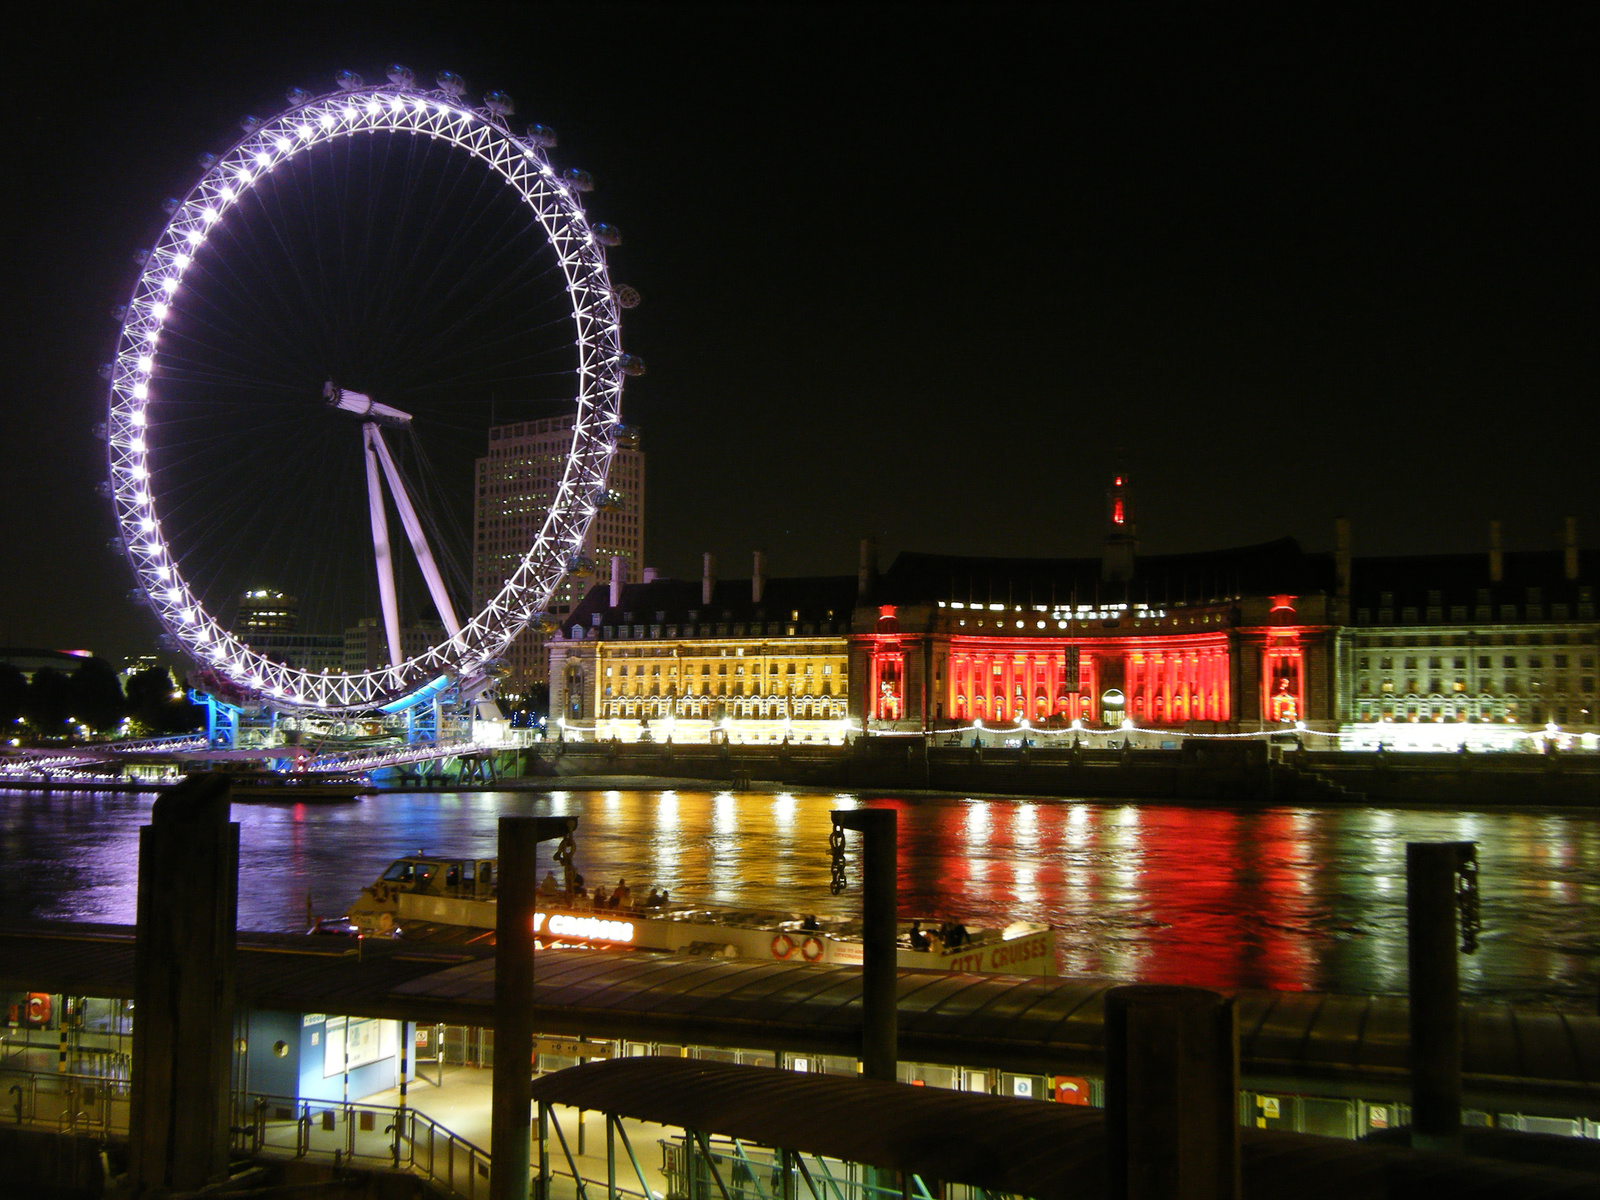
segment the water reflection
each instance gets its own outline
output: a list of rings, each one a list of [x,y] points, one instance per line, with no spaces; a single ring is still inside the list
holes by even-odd
[[[1521,998],[1557,996],[1592,1003],[1600,938],[1588,917],[1600,900],[1600,830],[1585,814],[1292,809],[1238,810],[1127,804],[863,798],[816,794],[614,790],[606,792],[391,794],[344,806],[240,805],[233,811],[241,826],[240,924],[259,929],[301,929],[308,902],[319,915],[338,912],[395,856],[415,849],[490,857],[498,815],[579,816],[578,864],[592,886],[626,876],[638,891],[668,887],[676,899],[843,915],[859,904],[858,843],[849,836],[851,891],[838,898],[828,894],[828,810],[866,802],[899,812],[901,913],[987,925],[1032,918],[1056,926],[1062,971],[1156,982],[1387,993],[1406,989],[1404,847],[1407,840],[1477,840],[1480,844],[1484,948],[1463,962],[1463,985],[1471,993]],[[34,916],[129,923],[134,917],[138,835],[152,801],[138,795],[0,793],[0,921]]]

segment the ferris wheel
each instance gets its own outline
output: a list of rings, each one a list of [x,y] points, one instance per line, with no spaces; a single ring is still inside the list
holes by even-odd
[[[291,90],[287,109],[271,119],[243,118],[244,135],[222,154],[202,156],[200,181],[165,206],[169,217],[139,263],[109,375],[109,494],[138,589],[179,649],[230,687],[279,711],[400,710],[453,686],[480,687],[517,634],[547,611],[553,591],[575,565],[596,512],[609,503],[608,468],[617,448],[623,378],[643,368],[620,348],[619,310],[637,303],[637,292],[611,284],[605,252],[621,235],[587,218],[579,196],[594,186],[588,172],[551,165],[552,130],[537,124],[513,133],[511,98],[491,91],[474,107],[459,76],[441,71],[435,88],[419,87],[410,69],[394,64],[376,87],[345,71],[326,95]],[[489,437],[516,421],[551,423],[571,436],[559,461],[543,464],[548,504],[520,516],[527,549],[491,576],[470,558],[474,498],[497,483]],[[289,664],[282,647],[313,628],[335,644],[352,626],[370,631],[381,661],[362,670]],[[247,594],[281,596],[295,610],[274,627],[237,609]]]

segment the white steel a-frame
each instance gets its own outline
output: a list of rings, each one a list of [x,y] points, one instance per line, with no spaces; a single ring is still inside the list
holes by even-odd
[[[461,633],[459,621],[414,507],[383,436],[379,422],[401,428],[410,424],[410,414],[373,401],[363,394],[336,387],[329,382],[324,394],[330,405],[367,418],[362,424],[370,516],[380,599],[390,666],[404,662],[393,561],[381,481],[386,479],[402,523],[439,616],[450,639]]]

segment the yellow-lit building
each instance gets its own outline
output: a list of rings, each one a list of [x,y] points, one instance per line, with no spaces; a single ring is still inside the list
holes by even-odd
[[[750,580],[715,580],[709,557],[701,582],[660,579],[595,587],[548,638],[552,725],[568,738],[687,743],[841,743],[849,730],[848,639],[858,586],[855,577],[765,579],[759,565]]]

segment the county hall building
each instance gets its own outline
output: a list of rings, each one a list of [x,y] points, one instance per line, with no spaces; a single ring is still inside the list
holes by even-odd
[[[1075,559],[1009,559],[904,552],[872,585],[858,607],[851,640],[852,713],[873,732],[963,726],[978,722],[1049,729],[1138,727],[1191,732],[1245,732],[1296,725],[1331,730],[1337,721],[1334,669],[1335,629],[1343,621],[1335,557],[1304,553],[1292,538],[1249,547],[1183,555],[1140,556],[1122,479],[1109,492],[1105,544],[1100,557]]]

